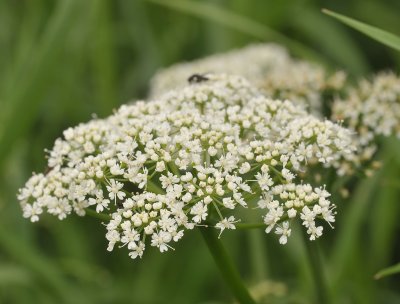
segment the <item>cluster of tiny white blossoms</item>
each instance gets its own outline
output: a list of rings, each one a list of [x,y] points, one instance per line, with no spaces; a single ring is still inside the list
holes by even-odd
[[[158,247],[161,252],[167,251],[183,236],[184,232],[200,225],[213,226],[220,230],[235,229],[238,221],[238,208],[255,208],[264,209],[262,217],[268,233],[273,230],[280,235],[280,243],[285,244],[291,233],[290,223],[297,217],[301,220],[311,241],[321,236],[323,228],[318,221],[334,222],[334,206],[329,200],[329,194],[323,185],[313,186],[300,179],[298,173],[305,174],[309,163],[320,163],[326,167],[332,166],[345,155],[352,153],[351,140],[349,131],[329,121],[321,121],[290,102],[268,99],[240,76],[209,75],[181,90],[171,91],[155,100],[123,106],[110,117],[91,121],[66,130],[63,139],[57,139],[49,155],[47,173],[33,175],[18,195],[25,217],[36,222],[44,211],[63,219],[73,212],[81,216],[91,212],[109,216],[106,236],[110,252],[117,245],[127,247],[132,258],[142,257],[146,246]]]
[[[175,64],[158,72],[151,81],[151,96],[155,97],[169,90],[179,88],[189,76],[195,73],[205,74],[210,73],[225,73],[242,75],[260,89],[266,95],[275,99],[288,99],[297,104],[301,105],[315,115],[321,114],[325,96],[338,94],[342,90],[346,76],[344,72],[337,72],[330,74],[321,66],[311,63],[291,58],[286,49],[276,44],[253,44],[240,49],[230,51],[226,53],[212,55],[208,57],[190,62]]]
[[[343,169],[348,171],[355,164],[359,167],[367,161],[372,159],[377,148],[376,143],[377,136],[396,136],[400,139],[400,78],[392,73],[379,73],[371,81],[363,80],[354,88],[350,88],[346,98],[335,101],[332,107],[332,120],[342,120],[344,125],[355,132],[354,141],[357,146],[358,153],[352,156],[351,163],[343,163],[344,167]]]

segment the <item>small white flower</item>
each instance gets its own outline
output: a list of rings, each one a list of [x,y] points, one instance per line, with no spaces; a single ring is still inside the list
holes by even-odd
[[[171,241],[172,237],[170,233],[165,231],[160,231],[159,233],[155,233],[152,235],[151,246],[154,246],[159,248],[160,252],[164,252],[168,250],[169,248],[173,249],[172,247],[167,244]]]
[[[116,181],[113,179],[112,178],[109,182],[109,185],[106,186],[107,191],[109,191],[109,198],[112,200],[116,201],[117,197],[121,200],[126,196],[125,192],[121,191],[120,191],[123,187],[124,186],[123,183]]]
[[[202,203],[204,202],[198,202],[191,208],[190,213],[191,214],[196,216],[193,217],[193,221],[196,223],[200,223],[201,221],[206,219],[208,214],[207,211],[207,206]]]
[[[42,212],[42,208],[40,208],[37,204],[29,205],[31,204],[26,204],[23,208],[23,216],[26,218],[30,218],[31,222],[35,222],[39,220],[39,216]]]
[[[294,218],[296,216],[297,212],[294,208],[292,208],[288,210],[287,213],[289,218]]]
[[[314,212],[310,210],[306,205],[302,210],[300,217],[303,221],[303,225],[308,228],[314,225],[315,221],[315,216],[316,216]]]
[[[295,177],[295,175],[289,170],[285,168],[282,169],[282,174],[283,178],[284,178],[289,182],[291,182]]]
[[[314,240],[322,235],[323,227],[321,226],[310,225],[308,228],[307,232],[310,236],[309,240]]]
[[[264,173],[257,173],[255,176],[262,191],[268,191],[273,184],[274,184],[272,179],[268,173],[266,172]]]
[[[165,163],[162,161],[158,161],[160,162],[157,162],[156,166],[156,170],[157,172],[161,172],[165,170],[166,168]]]
[[[99,200],[96,206],[96,212],[99,213],[103,212],[105,208],[106,209],[107,209],[110,202],[108,199],[104,199],[100,201]]]
[[[109,242],[107,249],[108,251],[112,251],[114,247],[114,246],[120,239],[120,234],[115,230],[109,230],[106,235],[106,238]]]
[[[276,235],[277,234],[282,236],[279,238],[279,243],[283,245],[287,243],[287,239],[290,235],[291,234],[291,230],[289,227],[289,222],[286,221],[282,223],[282,226],[278,226],[275,231]]]
[[[169,173],[168,171],[167,176],[163,175],[159,179],[162,185],[162,187],[168,191],[168,190],[173,189],[173,186],[174,184],[179,182],[179,178],[170,172]]]
[[[227,198],[223,198],[223,204],[226,208],[230,209],[234,209],[235,207],[235,203],[233,199],[229,197],[225,197]]]
[[[241,174],[244,174],[250,171],[251,167],[251,166],[248,162],[244,162],[241,166],[239,170],[240,175]]]
[[[283,214],[283,209],[282,207],[278,207],[276,208],[270,209],[266,216],[264,218],[264,222],[267,226],[266,231],[266,233],[270,233],[270,232],[274,227],[278,221],[279,221]]]
[[[133,251],[129,252],[129,256],[133,259],[136,259],[137,257],[142,258],[143,253],[145,249],[145,244],[142,242],[140,242],[134,247],[130,249]]]
[[[229,218],[225,218],[221,220],[221,221],[216,224],[216,228],[220,229],[220,232],[218,237],[219,239],[222,233],[225,229],[236,229],[235,225],[233,225],[241,220],[235,220],[234,216],[230,216]]]

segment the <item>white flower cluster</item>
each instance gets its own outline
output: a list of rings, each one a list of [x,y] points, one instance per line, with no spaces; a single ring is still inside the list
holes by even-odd
[[[35,222],[44,211],[63,219],[72,212],[82,216],[89,211],[110,215],[106,237],[109,242],[108,251],[116,245],[127,246],[131,258],[141,257],[147,245],[159,248],[163,253],[183,236],[185,230],[200,225],[215,226],[218,230],[235,229],[238,222],[236,208],[246,207],[267,209],[263,217],[267,233],[273,230],[280,235],[280,243],[285,244],[291,232],[290,221],[299,217],[312,240],[322,235],[322,226],[317,224],[317,218],[331,224],[334,220],[334,207],[328,199],[329,193],[322,187],[314,187],[302,181],[297,174],[307,172],[308,163],[321,163],[327,167],[332,166],[345,155],[352,153],[350,131],[329,121],[321,121],[290,102],[268,99],[240,76],[208,75],[206,79],[176,91],[171,91],[155,100],[123,106],[107,119],[97,119],[64,131],[64,139],[58,139],[49,154],[47,173],[33,175],[18,195],[25,216]]]
[[[151,81],[151,96],[155,97],[167,91],[181,87],[189,76],[195,73],[225,73],[241,75],[250,81],[268,96],[275,99],[288,99],[307,108],[312,114],[320,114],[324,99],[324,95],[332,95],[342,89],[346,76],[343,72],[336,72],[331,75],[321,66],[304,61],[296,60],[290,57],[286,49],[276,44],[253,44],[240,49],[221,54],[217,54],[201,59],[186,63],[179,63],[158,72]]]
[[[358,151],[357,155],[353,155],[351,163],[359,166],[365,162],[371,160],[376,150],[376,140],[378,136],[396,136],[400,139],[400,78],[392,73],[382,73],[375,76],[372,81],[362,80],[357,87],[350,89],[346,98],[334,102],[332,109],[332,120],[342,120],[345,126],[354,131],[355,134],[354,139]],[[344,170],[349,170],[352,166],[349,163]]]

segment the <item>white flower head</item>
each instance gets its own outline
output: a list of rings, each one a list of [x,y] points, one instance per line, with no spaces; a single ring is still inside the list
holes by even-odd
[[[193,82],[182,89],[170,91],[154,100],[123,106],[106,119],[96,119],[65,131],[63,139],[58,139],[49,154],[49,171],[45,174],[35,174],[18,194],[24,217],[37,221],[44,211],[63,219],[73,212],[83,217],[89,209],[111,219],[106,223],[108,250],[112,251],[115,246],[128,248],[130,258],[141,258],[146,247],[154,247],[163,252],[173,248],[170,243],[179,241],[187,230],[199,226],[217,227],[221,233],[226,229],[236,229],[238,209],[256,209],[262,212],[267,234],[274,229],[280,236],[280,243],[285,244],[290,234],[289,222],[299,217],[312,240],[322,234],[322,227],[316,225],[317,221],[334,222],[333,206],[329,200],[329,194],[324,188],[306,183],[304,179],[311,164],[320,164],[326,167],[334,167],[337,161],[352,152],[350,132],[338,125],[328,121],[322,121],[290,102],[267,98],[255,87],[242,77],[209,74],[201,81]]]
[[[357,150],[357,154],[350,154],[341,161],[339,165],[341,174],[351,174],[356,170],[361,169],[372,160],[377,149],[377,138],[380,136],[394,136],[400,139],[400,77],[390,72],[376,74],[370,81],[365,79],[359,82],[358,86],[349,88],[345,97],[335,100],[332,107],[332,120],[339,121],[353,132],[353,137]],[[366,176],[370,175],[370,169],[366,168]],[[374,163],[372,161],[372,169],[377,169],[373,167]]]

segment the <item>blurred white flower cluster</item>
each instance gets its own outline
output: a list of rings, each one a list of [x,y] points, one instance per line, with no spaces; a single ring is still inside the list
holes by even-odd
[[[351,163],[343,163],[345,171],[351,171],[351,167],[355,165],[359,167],[364,163],[372,159],[377,148],[376,142],[378,136],[395,136],[400,138],[400,78],[392,73],[388,72],[378,74],[373,77],[371,81],[365,79],[359,82],[357,87],[349,89],[346,97],[335,101],[332,107],[332,120],[343,120],[344,125],[350,129],[355,133],[354,142],[356,144],[358,153],[352,156]]]
[[[360,170],[369,176],[380,164],[373,160],[377,149],[376,142],[378,136],[400,136],[400,110],[399,95],[400,79],[392,73],[380,73],[371,81],[363,80],[355,88],[346,81],[346,74],[341,71],[330,73],[322,66],[290,57],[286,49],[277,44],[253,44],[246,47],[184,63],[179,63],[159,71],[151,81],[151,96],[158,96],[163,93],[183,86],[186,79],[195,72],[205,76],[209,73],[219,72],[243,75],[266,96],[273,99],[290,100],[295,104],[301,106],[314,116],[321,117],[329,116],[331,120],[335,122],[339,121],[343,126],[352,130],[354,144],[357,148],[357,153],[348,154],[336,163],[337,174],[351,176]]]
[[[322,121],[289,101],[274,100],[266,97],[242,77],[210,74],[180,89],[170,91],[154,100],[123,106],[107,119],[97,119],[66,130],[63,139],[58,139],[49,154],[47,173],[33,175],[18,195],[25,216],[36,222],[44,211],[63,219],[73,212],[83,216],[88,211],[109,215],[106,237],[109,242],[108,250],[112,250],[116,244],[127,247],[132,258],[141,257],[147,245],[156,247],[163,253],[182,237],[185,231],[199,225],[213,226],[222,231],[236,228],[236,223],[241,220],[238,208],[258,208],[266,227],[266,232],[275,231],[284,245],[291,233],[291,224],[294,219],[299,218],[312,241],[322,235],[322,222],[332,223],[335,219],[334,207],[324,186],[307,184],[298,174],[306,175],[310,164],[320,163],[322,167],[335,167],[341,159],[353,154],[350,131],[328,120]]]
[[[341,72],[329,73],[321,66],[305,61],[297,60],[291,57],[284,47],[274,44],[253,44],[246,47],[224,53],[212,55],[205,58],[185,63],[179,63],[159,71],[153,78],[151,82],[151,96],[155,97],[167,91],[181,87],[189,76],[195,73],[205,74],[210,73],[224,73],[242,75],[256,86],[267,96],[274,99],[287,99],[302,106],[315,115],[319,115],[323,106],[325,95],[334,95],[342,90],[346,77],[345,73]]]

